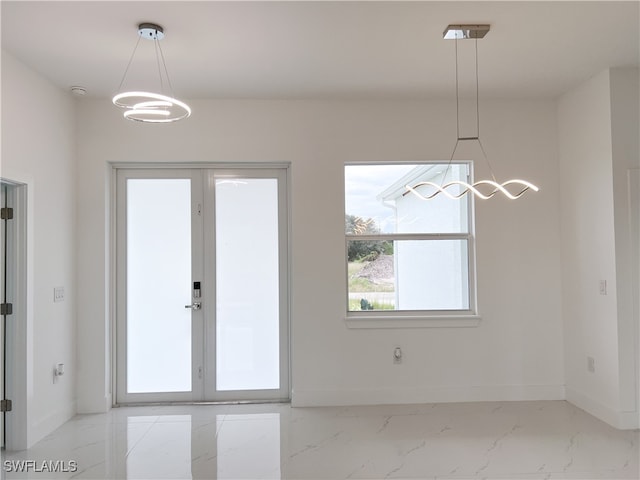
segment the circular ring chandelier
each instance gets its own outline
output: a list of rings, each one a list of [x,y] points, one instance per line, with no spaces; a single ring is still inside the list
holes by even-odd
[[[186,103],[171,97],[155,93],[139,91],[132,91],[118,94],[111,99],[115,105],[126,110],[123,114],[125,118],[136,121],[152,123],[165,123],[174,122],[186,118],[191,115],[191,109]]]
[[[191,108],[184,102],[170,95],[145,91],[122,91],[128,72],[136,53],[141,38],[154,41],[155,52],[161,91],[165,90],[165,83],[171,92],[172,88],[162,50],[159,41],[163,39],[165,35],[162,27],[152,23],[143,23],[138,26],[138,40],[135,46],[119,87],[120,92],[111,99],[114,105],[124,110],[123,115],[128,120],[146,123],[172,123],[186,118],[191,115]]]

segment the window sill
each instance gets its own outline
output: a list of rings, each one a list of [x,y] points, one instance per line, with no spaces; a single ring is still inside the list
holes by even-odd
[[[462,328],[477,327],[480,323],[481,317],[477,315],[439,316],[414,316],[388,315],[380,316],[350,315],[345,318],[345,325],[351,329],[377,329],[400,328]]]

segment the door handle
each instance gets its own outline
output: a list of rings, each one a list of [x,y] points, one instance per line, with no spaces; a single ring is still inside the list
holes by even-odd
[[[194,302],[193,304],[189,305],[185,305],[185,308],[195,310],[200,310],[201,308],[201,302]]]

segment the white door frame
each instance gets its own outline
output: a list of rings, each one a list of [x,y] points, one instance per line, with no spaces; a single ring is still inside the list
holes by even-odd
[[[640,206],[640,168],[632,168],[627,171],[628,189],[629,213],[630,247],[631,251],[632,289],[632,300],[633,306],[632,310],[634,329],[634,352],[633,356],[635,363],[635,379],[636,384],[635,393],[636,426],[640,424],[640,361],[639,357],[640,353]]]
[[[281,391],[286,389],[287,395],[257,400],[280,401],[288,401],[291,395],[290,338],[290,264],[290,220],[291,216],[289,196],[290,174],[290,165],[285,163],[245,163],[241,164],[189,163],[166,164],[128,163],[111,163],[112,178],[111,223],[112,228],[111,241],[112,260],[111,265],[111,288],[113,293],[111,297],[111,347],[112,397],[113,405],[132,403],[157,402],[190,402],[203,400],[208,394],[204,391],[182,399],[169,399],[171,395],[151,399],[147,396],[145,400],[138,400],[132,395],[128,395],[126,401],[118,400],[124,397],[117,392],[122,392],[125,384],[118,376],[118,343],[122,344],[122,332],[118,332],[117,323],[118,316],[122,314],[122,307],[127,304],[115,294],[119,288],[116,279],[116,272],[122,272],[124,266],[121,255],[116,255],[117,237],[121,228],[118,224],[122,215],[116,214],[119,208],[117,196],[118,171],[138,170],[144,179],[144,170],[149,171],[147,178],[159,171],[167,172],[168,177],[180,170],[198,170],[202,172],[203,183],[207,181],[207,171],[212,170],[240,176],[247,175],[260,178],[259,174],[250,174],[257,171],[266,172],[276,170],[280,172],[278,179],[281,184],[278,202],[286,208],[282,211],[281,232],[284,247],[280,253],[280,268],[285,280],[284,287],[280,291],[284,322],[281,326],[281,344],[286,346],[285,359],[281,363],[280,377],[282,386]],[[215,401],[247,401],[232,392],[233,397],[223,393],[218,395]],[[249,395],[256,392],[248,391]]]
[[[28,202],[28,197],[31,193],[27,183],[1,178],[0,182],[10,187],[8,205],[14,209],[14,216],[8,233],[13,247],[13,255],[7,259],[7,268],[12,272],[8,276],[11,280],[8,289],[12,291],[13,314],[8,318],[7,327],[6,378],[6,398],[12,400],[12,411],[5,415],[5,447],[7,451],[23,450],[29,447],[28,412],[30,407],[27,393],[29,384],[32,380],[33,360],[28,355],[33,340],[32,323],[32,315],[27,306],[33,302],[28,300],[28,292],[32,290],[33,275],[27,275],[31,269],[28,265],[28,251],[32,252],[32,242],[28,242],[28,231],[33,231],[29,220],[32,216],[28,209],[32,203]]]

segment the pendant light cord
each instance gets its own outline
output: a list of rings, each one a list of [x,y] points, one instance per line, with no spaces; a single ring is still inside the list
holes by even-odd
[[[157,38],[153,39],[155,51],[156,61],[160,83],[160,91],[165,93],[163,73],[167,83],[170,95],[173,95],[173,89],[167,68],[166,63],[160,42]],[[118,92],[121,92],[126,79],[127,75],[136,53],[142,37],[138,36],[135,46],[128,62],[120,83],[118,88]]]
[[[156,38],[154,38],[154,48],[156,60],[156,63],[159,77],[160,87],[160,92],[164,94],[165,93],[164,88],[164,84],[163,80],[161,67],[160,62],[160,57],[158,52],[159,46],[159,41],[156,36]]]
[[[169,90],[169,91],[173,97],[173,89],[168,72],[163,52],[161,46],[159,42],[157,42],[159,53],[160,51],[160,56],[164,70]],[[162,75],[160,75],[161,77],[162,79]]]
[[[118,88],[118,92],[121,92],[124,83],[129,69],[130,67],[136,52],[141,39],[140,35],[138,38],[131,56],[127,65],[124,73],[119,86]]]
[[[458,141],[460,137],[460,124],[459,119],[460,115],[459,102],[459,85],[458,62],[458,40],[457,35],[454,42],[455,44],[455,78],[456,100],[456,115],[457,137]],[[457,147],[457,141],[456,144]]]
[[[477,140],[484,159],[488,165],[491,176],[496,183],[497,181],[493,169],[489,161],[484,148],[480,139],[480,126],[479,103],[479,73],[478,50],[478,39],[475,37],[475,69],[476,91],[476,137],[464,138],[460,138],[460,113],[459,90],[458,55],[458,39],[457,34],[454,41],[455,47],[455,78],[456,100],[456,120],[457,138],[446,169],[441,181],[441,187],[443,187],[458,146],[461,140]]]
[[[475,42],[475,65],[476,87],[476,122],[477,140],[481,150],[484,158],[489,168],[490,173],[493,181],[497,183],[497,180],[490,162],[480,139],[480,126],[479,103],[479,73],[478,48],[478,40],[476,37]]]
[[[475,42],[475,63],[476,97],[476,134],[479,140],[480,136],[480,126],[479,103],[479,90],[478,57],[478,41],[476,37]]]
[[[455,49],[455,82],[456,104],[456,133],[457,131],[456,141],[444,174],[441,181],[441,187],[443,187],[451,166],[451,164],[460,140],[460,124],[459,119],[460,115],[459,106],[459,86],[458,63],[458,38],[456,34],[454,41]]]

